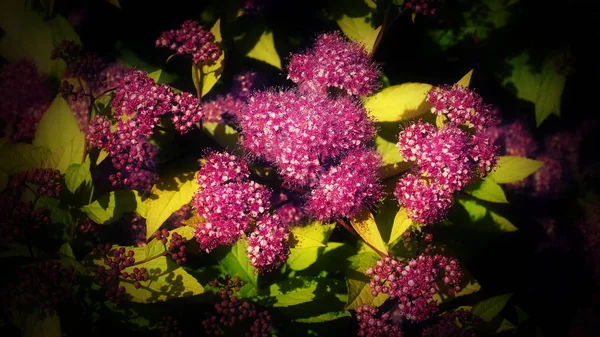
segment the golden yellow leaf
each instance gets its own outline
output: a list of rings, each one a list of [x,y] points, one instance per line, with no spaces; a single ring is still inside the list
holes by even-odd
[[[374,218],[372,214],[367,208],[355,215],[351,221],[352,226],[361,237],[366,242],[379,252],[383,254],[388,255],[387,247],[380,233]]]
[[[374,117],[376,122],[393,122],[407,120],[418,116],[430,110],[432,105],[425,101],[426,95],[432,87],[430,84],[420,83],[403,83],[405,84],[396,85],[386,88],[376,94],[365,99],[364,105],[368,112]]]
[[[468,73],[463,76],[456,84],[457,84],[464,87],[469,87],[474,69],[471,69]]]

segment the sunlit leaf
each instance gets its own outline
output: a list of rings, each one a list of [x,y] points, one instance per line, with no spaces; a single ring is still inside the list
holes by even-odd
[[[49,108],[44,114],[37,127],[33,144],[34,145],[47,148],[52,152],[51,168],[59,170],[65,174],[69,166],[74,163],[81,163],[83,159],[85,137],[84,133],[80,130],[77,122],[66,100],[58,94]]]
[[[273,307],[283,307],[295,305],[312,301],[317,296],[316,291],[319,284],[318,279],[306,278],[296,278],[272,284],[269,288],[269,297],[274,300]]]
[[[155,81],[157,83],[158,83],[162,73],[162,69],[159,69],[147,74],[149,75],[147,76],[149,77]]]
[[[239,150],[239,136],[238,132],[229,125],[221,123],[211,122],[203,122],[202,125],[204,130],[220,145],[226,149],[235,153]]]
[[[228,274],[233,277],[237,276],[246,283],[240,290],[239,295],[243,297],[250,297],[256,293],[257,289],[258,274],[254,267],[250,265],[247,253],[248,244],[245,238],[242,238],[230,247],[220,247],[215,250],[216,254],[219,258],[218,262],[224,274]]]
[[[469,219],[474,222],[476,222],[482,219],[486,216],[487,212],[487,208],[479,203],[477,200],[470,198],[464,198],[456,198],[456,201],[462,206],[463,206],[469,216]]]
[[[264,62],[277,68],[282,70],[281,60],[276,50],[272,31],[266,29],[262,34],[257,42],[254,46],[246,55],[248,57]]]
[[[118,220],[126,213],[135,212],[143,216],[146,212],[146,206],[142,201],[138,192],[130,190],[118,190],[103,195],[93,202],[91,204],[81,207],[81,210],[89,216],[91,220],[99,224],[109,224]]]
[[[348,290],[348,297],[346,305],[344,309],[349,310],[354,310],[362,305],[380,306],[390,297],[383,293],[379,293],[377,297],[372,296],[372,291],[369,285],[370,278],[364,274],[367,269],[375,265],[375,264],[380,258],[376,253],[361,253],[349,258],[350,265],[346,274],[346,279]]]
[[[498,315],[505,306],[509,299],[512,297],[513,293],[496,296],[482,301],[478,303],[473,307],[472,312],[475,315],[488,322]]]
[[[317,323],[326,322],[334,320],[345,317],[350,317],[352,316],[349,311],[337,311],[333,312],[330,312],[308,318],[300,318],[295,320],[296,322],[305,323]]]
[[[530,64],[530,58],[528,52],[523,52],[517,56],[506,61],[506,62],[512,69],[511,75],[502,82],[504,86],[512,85],[516,90],[516,94],[517,98],[533,103],[536,101],[541,85],[541,77],[539,73],[534,73],[531,65]]]
[[[200,88],[202,96],[206,95],[214,86],[222,75],[225,64],[225,52],[224,49],[220,57],[214,64],[210,65],[202,66],[200,70],[201,78],[201,84],[195,79],[198,77],[193,77],[196,88]],[[218,19],[210,30],[213,34],[215,38],[214,42],[220,44],[223,40],[221,34],[221,21],[222,20]],[[197,72],[196,66],[192,66],[192,72]]]
[[[503,217],[492,211],[488,211],[491,218],[494,223],[498,228],[500,230],[504,232],[511,232],[518,231],[518,228],[513,225],[507,218]]]
[[[294,248],[326,247],[325,243],[326,239],[329,235],[334,225],[325,225],[320,222],[314,222],[308,225],[300,226],[296,226],[291,229],[291,241],[290,247]]]
[[[367,52],[371,53],[378,35],[382,27],[373,28],[370,23],[368,17],[351,17],[344,15],[336,21],[340,28],[347,37],[353,41],[364,46]]]
[[[425,101],[426,95],[432,87],[430,84],[420,83],[405,83],[403,84],[391,86],[384,89],[374,95],[370,96],[365,99],[364,105],[368,112],[374,117],[376,122],[391,122],[407,120],[418,116],[430,110],[432,105]]]
[[[150,238],[170,216],[184,205],[189,203],[192,199],[193,195],[197,192],[198,186],[195,177],[195,172],[188,172],[174,176],[161,177],[157,183],[152,188],[150,197],[146,201],[146,207],[147,211],[145,215],[147,230],[146,237]]]
[[[313,239],[323,244],[323,246],[316,246],[300,248],[290,248],[290,254],[286,262],[290,269],[298,271],[303,270],[309,267],[317,261],[319,257],[325,250],[324,246],[327,242],[335,226],[334,224],[320,224],[316,222],[305,226],[308,228],[298,230]],[[293,237],[292,242],[293,244]]]
[[[22,337],[61,337],[61,325],[60,318],[56,311],[47,311],[49,310],[42,311],[37,309],[32,312],[25,313],[26,317],[21,327],[22,333]]]
[[[403,159],[400,155],[400,150],[396,147],[396,143],[388,141],[388,140],[380,136],[376,136],[375,141],[376,148],[378,153],[382,156],[383,165],[395,164],[403,161]]]
[[[457,84],[464,87],[469,87],[473,73],[474,69],[471,69],[468,73],[463,76],[456,84]]]
[[[490,173],[488,177],[501,184],[516,182],[521,180],[532,174],[538,170],[543,166],[544,162],[523,157],[513,156],[501,156],[498,160],[498,164],[496,170]]]
[[[499,185],[493,180],[489,178],[486,178],[481,180],[471,183],[465,187],[464,192],[477,198],[483,200],[496,203],[508,203],[504,192],[501,186]]]
[[[388,244],[391,244],[397,241],[403,234],[403,233],[407,231],[414,222],[408,217],[406,209],[407,208],[401,207],[394,219],[393,225]]]
[[[69,166],[66,172],[65,177],[65,183],[69,191],[73,194],[77,190],[82,183],[87,182],[91,182],[90,161],[86,160],[83,164],[74,163]]]
[[[387,248],[386,244],[382,238],[376,223],[372,214],[367,208],[363,210],[351,219],[351,224],[352,226],[365,242],[369,243],[372,247],[376,249],[381,253],[388,255]]]
[[[561,110],[561,99],[566,80],[566,76],[558,71],[558,67],[553,59],[547,59],[542,67],[540,89],[535,101],[535,113],[537,126],[539,126],[549,115],[553,113],[560,116]]]

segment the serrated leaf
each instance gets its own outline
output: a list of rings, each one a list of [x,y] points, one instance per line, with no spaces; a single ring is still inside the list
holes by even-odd
[[[351,225],[361,237],[366,242],[381,253],[388,256],[387,247],[380,233],[376,223],[372,214],[369,210],[365,208],[351,219]]]
[[[9,178],[8,174],[2,170],[0,170],[0,192],[4,191],[7,187],[8,186]]]
[[[494,223],[501,231],[506,232],[511,232],[518,231],[518,228],[513,225],[509,220],[503,217],[492,211],[488,211],[491,218]]]
[[[544,162],[523,157],[515,156],[499,156],[498,161],[497,168],[489,174],[489,178],[500,184],[516,182],[521,180],[532,174],[541,168],[544,164]]]
[[[166,251],[166,247],[161,241],[154,239],[153,240],[149,242],[146,246],[146,256],[155,256],[163,253]]]
[[[477,198],[483,200],[496,203],[508,203],[504,192],[501,186],[499,185],[493,180],[489,178],[486,178],[481,180],[471,183],[465,187],[464,192]]]
[[[408,217],[406,209],[402,206],[395,216],[390,237],[388,244],[391,244],[397,241],[403,234],[403,233],[407,231],[414,222]]]
[[[192,72],[200,73],[202,83],[198,83],[197,76],[193,76],[195,87],[201,91],[201,95],[204,96],[211,90],[220,78],[223,72],[225,65],[225,50],[222,48],[222,53],[218,60],[212,65],[203,66],[198,70],[196,66],[192,66]],[[221,21],[219,18],[213,26],[210,31],[214,35],[215,39],[214,42],[218,44],[222,44],[221,26]]]
[[[286,262],[290,269],[298,271],[308,268],[316,262],[321,254],[325,251],[325,247],[313,246],[312,247],[294,248],[290,248],[290,254]],[[306,225],[306,229],[298,228],[299,229],[293,228],[292,231],[294,230],[303,232],[311,238],[323,244],[326,244],[335,226],[334,224],[320,224],[317,222]]]
[[[294,226],[291,230],[290,248],[294,248],[326,247],[325,243],[335,225],[331,224],[326,225],[320,222],[314,222],[310,224],[302,226]]]
[[[364,46],[365,50],[369,53],[371,53],[378,35],[382,27],[373,28],[370,23],[368,17],[351,17],[343,14],[342,17],[337,20],[337,24],[345,35],[351,40]]]
[[[430,110],[432,105],[425,101],[426,95],[432,87],[430,84],[420,83],[405,83],[403,84],[391,86],[384,89],[374,95],[370,96],[365,99],[364,105],[370,115],[374,117],[376,122],[394,122],[406,120],[416,117]]]
[[[473,314],[478,316],[486,322],[490,322],[493,318],[497,316],[505,306],[509,299],[512,297],[513,293],[496,296],[482,301],[478,303],[473,307],[472,312]]]
[[[81,210],[89,216],[91,220],[99,224],[109,224],[118,220],[126,213],[135,212],[143,216],[146,212],[146,205],[142,202],[141,197],[137,191],[125,190],[118,190],[103,195],[90,204],[81,207]]]
[[[82,164],[74,163],[69,166],[65,174],[65,183],[68,189],[71,193],[75,193],[76,191],[83,182],[91,182],[90,162],[87,160]]]
[[[273,35],[273,32],[267,29],[265,29],[255,45],[253,47],[246,55],[248,57],[264,62],[277,68],[281,70],[282,69],[281,60],[275,46]]]
[[[151,191],[151,195],[146,201],[146,207],[147,211],[145,215],[147,230],[146,237],[150,238],[170,216],[184,205],[189,203],[192,199],[193,195],[197,192],[198,186],[195,177],[195,172],[189,172],[168,177],[162,177],[153,187]]]
[[[463,76],[456,84],[457,84],[464,87],[469,87],[474,70],[475,69],[471,69],[468,73]]]
[[[215,250],[216,254],[219,258],[218,262],[224,274],[230,274],[232,277],[239,276],[241,280],[245,282],[245,284],[240,290],[239,295],[243,297],[250,297],[256,293],[257,289],[258,274],[253,266],[251,266],[247,255],[248,244],[245,238],[241,238],[235,244],[230,247],[220,247]]]
[[[349,311],[337,311],[333,312],[330,312],[319,315],[313,317],[305,318],[300,318],[295,320],[296,322],[305,323],[317,323],[326,322],[334,320],[345,317],[350,317],[352,316]]]
[[[37,127],[33,141],[33,145],[43,147],[49,149],[52,153],[51,168],[60,170],[61,173],[65,173],[70,165],[74,163],[82,163],[85,143],[85,135],[80,129],[76,120],[66,100],[58,94],[48,109],[44,114]]]
[[[360,253],[347,259],[350,263],[346,275],[346,280],[348,291],[348,298],[344,309],[349,310],[354,310],[360,306],[365,304],[367,305],[380,306],[390,297],[387,294],[381,293],[376,297],[372,296],[372,291],[369,286],[370,278],[364,274],[369,267],[373,267],[380,258],[379,255],[374,252],[366,252],[364,253]]]

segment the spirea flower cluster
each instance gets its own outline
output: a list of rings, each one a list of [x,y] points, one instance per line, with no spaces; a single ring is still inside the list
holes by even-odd
[[[458,85],[451,87],[434,88],[427,94],[427,101],[433,105],[432,112],[447,117],[447,123],[439,129],[433,125],[420,120],[409,124],[400,132],[397,146],[402,157],[407,161],[415,162],[415,166],[398,181],[394,193],[400,204],[406,208],[410,218],[419,223],[430,224],[442,221],[453,204],[453,194],[462,189],[477,175],[484,177],[495,168],[497,161],[497,146],[485,131],[496,122],[496,114],[475,92]],[[475,130],[472,134],[462,129],[464,125]]]
[[[431,15],[435,15],[436,13],[438,0],[406,0],[404,3],[404,9],[410,10],[415,14],[421,14],[426,16]]]
[[[402,337],[403,335],[399,325],[395,324],[392,319],[392,315],[388,312],[379,314],[379,308],[367,305],[361,305],[356,310],[356,318],[358,325],[358,329],[357,336],[364,337]]]
[[[471,312],[464,309],[458,309],[458,310],[446,312],[440,315],[438,322],[430,327],[426,327],[422,330],[421,337],[477,337],[477,333],[472,329],[477,325],[483,322],[480,318],[472,314]]]
[[[442,288],[447,288],[448,294],[452,295],[460,291],[463,274],[457,259],[436,255],[432,256],[420,255],[416,258],[411,260],[406,264],[402,264],[398,259],[391,257],[386,257],[378,261],[375,266],[368,269],[365,274],[371,278],[370,285],[373,297],[383,292],[398,302],[397,306],[401,315],[411,321],[420,322],[428,319],[439,310],[433,296],[439,293]]]
[[[263,86],[263,83],[256,72],[248,71],[239,74],[235,76],[233,86],[231,92],[224,95],[219,95],[215,98],[202,103],[202,107],[204,114],[203,120],[209,122],[226,123],[233,124],[237,123],[240,115],[244,109],[247,99],[253,91]]]
[[[180,55],[188,54],[192,56],[193,63],[197,65],[209,65],[218,60],[222,52],[221,48],[215,41],[215,37],[211,32],[206,30],[197,22],[192,20],[188,20],[183,23],[179,29],[175,30],[170,30],[162,33],[160,37],[156,40],[156,47],[168,48]]]
[[[373,93],[378,86],[379,69],[377,64],[371,60],[366,50],[363,46],[350,41],[339,32],[332,32],[319,35],[313,46],[304,53],[292,54],[287,69],[289,79],[298,84],[301,89],[323,93],[330,87],[340,89],[350,95],[356,95],[363,96]]]
[[[197,175],[199,189],[193,199],[192,204],[203,221],[195,230],[194,235],[201,249],[208,253],[219,246],[232,244],[239,240],[245,232],[251,231],[248,237],[248,254],[251,264],[262,272],[269,271],[285,261],[290,252],[287,243],[288,231],[277,215],[269,214],[270,207],[271,191],[264,186],[250,180],[250,174],[245,160],[224,152],[211,152],[205,158],[205,163],[200,169]]]
[[[23,59],[4,65],[0,68],[0,92],[2,92],[2,104],[0,110],[0,120],[2,120],[3,124],[9,126],[9,139],[14,142],[27,142],[33,139],[37,125],[52,101],[51,92],[49,81],[40,74],[37,68],[31,61]]]

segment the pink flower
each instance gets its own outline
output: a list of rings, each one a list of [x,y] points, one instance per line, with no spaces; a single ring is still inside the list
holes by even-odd
[[[170,30],[162,33],[160,37],[156,40],[156,47],[168,48],[181,55],[188,54],[192,56],[193,64],[204,65],[211,64],[218,60],[222,52],[221,48],[215,43],[215,37],[211,32],[206,30],[198,22],[191,20],[185,20],[179,30]]]
[[[351,95],[363,96],[373,93],[378,86],[379,67],[370,57],[364,47],[350,41],[337,31],[322,34],[317,38],[312,48],[303,53],[292,54],[287,69],[289,79],[307,89],[314,92],[324,93],[328,87],[333,87],[344,91]]]
[[[432,88],[427,95],[426,100],[433,105],[430,112],[440,115],[445,115],[452,124],[459,125],[465,125],[478,131],[484,130],[489,127],[496,124],[497,117],[491,105],[485,104],[480,96],[474,90],[458,85],[451,86],[444,86]]]
[[[280,265],[286,261],[290,253],[289,247],[287,243],[289,232],[286,226],[282,223],[277,215],[264,215],[257,221],[255,230],[248,236],[248,247],[247,252],[249,259],[251,265],[255,267],[262,273],[274,270]]]
[[[359,328],[356,336],[367,337],[402,337],[403,335],[399,325],[394,323],[392,315],[388,312],[379,314],[379,308],[367,305],[361,305],[356,310],[356,318]]]
[[[444,219],[454,202],[452,192],[452,190],[446,189],[432,181],[431,182],[421,178],[413,173],[406,173],[398,182],[394,191],[394,195],[398,200],[400,205],[406,207],[409,217],[416,222],[423,224],[431,224],[439,222]]]

